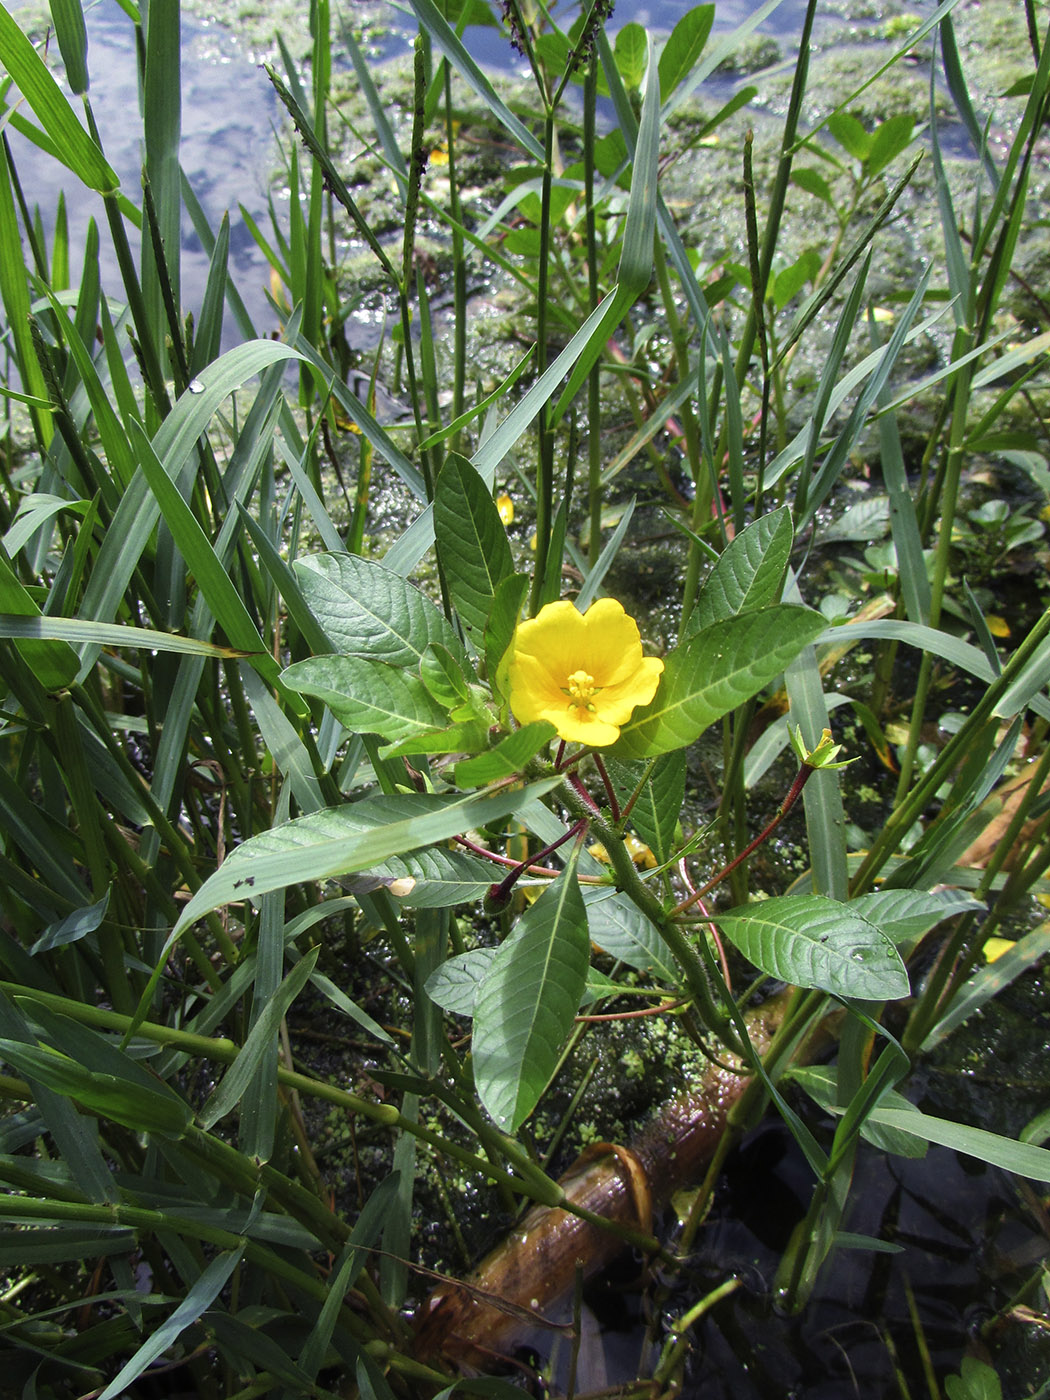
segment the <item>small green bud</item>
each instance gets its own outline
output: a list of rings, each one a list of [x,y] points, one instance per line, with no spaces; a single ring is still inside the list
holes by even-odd
[[[811,750],[807,749],[800,726],[796,726],[793,732],[789,724],[788,731],[791,744],[800,762],[813,769],[826,770],[842,769],[855,759],[835,762],[837,754],[842,751],[843,746],[834,742],[830,729],[824,728],[816,746]]]

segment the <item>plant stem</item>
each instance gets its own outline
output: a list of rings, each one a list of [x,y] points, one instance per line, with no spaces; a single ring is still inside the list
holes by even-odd
[[[786,796],[765,828],[728,864],[699,889],[692,893],[672,910],[672,915],[681,914],[701,899],[712,889],[728,876],[774,832],[791,810],[812,774],[818,770],[803,762]]]

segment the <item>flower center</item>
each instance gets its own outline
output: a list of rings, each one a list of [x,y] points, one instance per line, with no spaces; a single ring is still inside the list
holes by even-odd
[[[592,676],[583,669],[579,669],[568,676],[568,685],[564,689],[570,698],[569,705],[592,712],[594,708],[592,698],[600,687],[596,687]]]

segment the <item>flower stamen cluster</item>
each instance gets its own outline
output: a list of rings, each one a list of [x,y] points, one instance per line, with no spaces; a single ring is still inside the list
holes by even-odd
[[[595,707],[591,700],[596,691],[593,677],[582,669],[571,674],[568,678],[568,686],[564,689],[566,694],[570,696],[570,704],[593,712]]]

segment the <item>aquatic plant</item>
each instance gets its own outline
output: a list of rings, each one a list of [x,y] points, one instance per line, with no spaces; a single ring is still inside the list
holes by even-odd
[[[117,1396],[169,1369],[199,1396],[509,1394],[506,1382],[458,1378],[456,1340],[423,1355],[406,1316],[481,1218],[538,1204],[682,1267],[732,1147],[772,1109],[808,1165],[810,1197],[784,1248],[773,1287],[784,1310],[802,1310],[838,1249],[887,1245],[849,1233],[860,1140],[905,1158],[936,1142],[1035,1181],[1050,1179],[1046,1113],[1008,1133],[923,1112],[906,1097],[912,1065],[1046,954],[1050,932],[1031,917],[1050,857],[1049,612],[1033,607],[1001,649],[973,591],[951,612],[946,595],[967,461],[978,452],[1045,475],[1045,329],[1018,326],[1006,305],[1050,90],[1050,49],[1026,0],[1032,58],[998,159],[976,113],[947,0],[815,127],[805,130],[816,4],[808,3],[777,126],[740,130],[755,84],[695,107],[692,98],[774,7],[721,36],[710,5],[689,9],[663,43],[591,0],[565,29],[545,6],[410,0],[418,28],[408,72],[369,64],[362,39],[312,0],[308,59],[279,44],[290,222],[252,231],[273,269],[279,338],[250,323],[230,272],[230,223],[211,230],[180,167],[179,6],[123,3],[140,63],[145,179],[141,198],[119,187],[91,106],[88,33],[79,3],[50,6],[67,87],[9,10],[0,10],[4,121],[64,168],[71,191],[99,194],[119,280],[107,286],[94,222],[74,287],[68,231],[33,211],[8,142],[0,162],[0,281],[6,361],[0,556],[0,1002],[3,1331],[7,1383],[25,1396]],[[608,1220],[556,1178],[587,1077],[575,1052],[634,1020],[743,1082],[677,1233],[659,1237],[643,1211]],[[827,622],[820,538],[835,491],[877,453],[895,558],[884,614]],[[930,81],[927,178],[907,158],[922,114],[862,122],[856,103],[926,38],[977,154],[964,179],[983,187],[964,228]],[[921,178],[940,215],[937,253],[908,285],[869,291],[894,220]],[[740,200],[699,216],[664,198],[676,164],[717,134],[734,146]],[[654,1335],[635,1381],[655,1393],[681,1387],[693,1325],[745,1282],[734,1275]],[[839,705],[850,705],[896,777],[864,828],[849,765],[866,741],[834,734]],[[481,70],[466,37],[476,23],[503,26],[528,66],[528,96]],[[648,598],[636,557],[658,502],[673,521],[672,597]],[[179,240],[186,214],[212,259],[203,305],[192,322],[180,302]],[[480,343],[472,284],[503,295],[527,351]],[[322,1150],[322,1107],[349,1127],[352,1186],[338,1195]],[[996,564],[1036,543],[1038,531],[974,508],[969,524],[1001,531]],[[950,731],[928,740],[945,667],[970,687]],[[367,355],[352,346],[353,316],[391,306],[391,330]],[[860,641],[877,645],[863,700],[834,667]],[[448,1226],[438,1247],[420,1229],[422,1201],[442,1203]],[[774,982],[785,984],[775,1029],[750,1010]],[[790,830],[798,868],[756,868]],[[815,200],[828,217],[814,251],[797,246]],[[337,1064],[310,1058],[311,1033],[350,1047]],[[907,710],[895,759],[881,728],[893,708]],[[369,280],[339,263],[351,239],[369,258]],[[467,166],[496,150],[480,201]],[[836,1047],[828,1064],[806,1065],[816,1035]],[[697,796],[702,768],[718,773],[713,807]],[[437,267],[452,296],[438,332]],[[1036,1276],[1017,1295],[1041,1307]],[[221,353],[228,317],[241,339]]]

